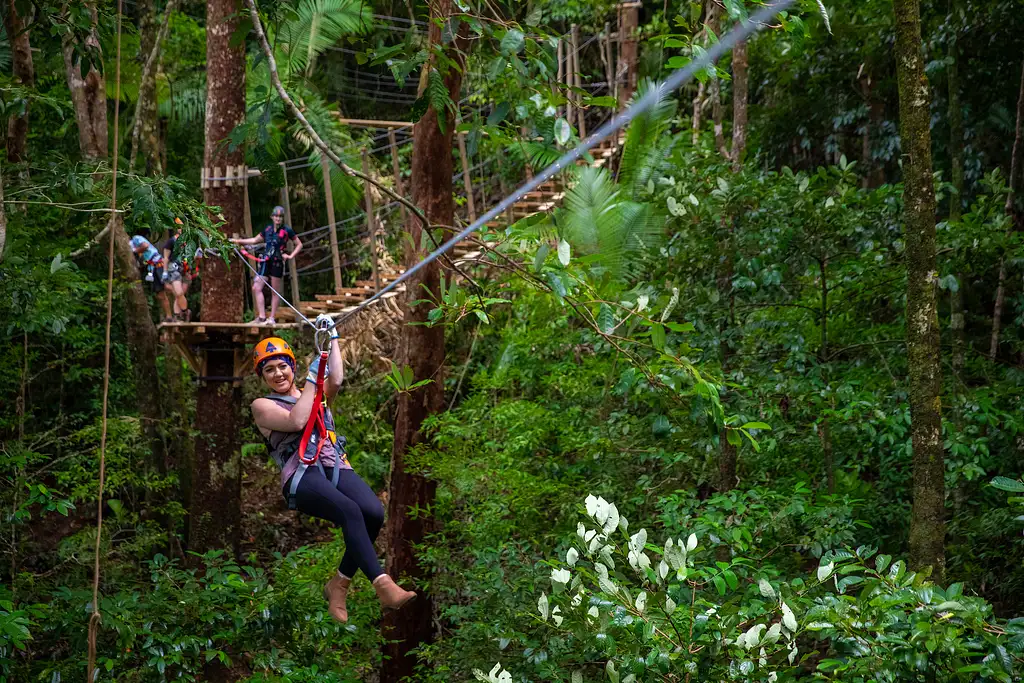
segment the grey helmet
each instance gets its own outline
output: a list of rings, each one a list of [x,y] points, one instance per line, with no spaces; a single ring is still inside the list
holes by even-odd
[[[285,216],[285,209],[280,205],[274,207],[271,213],[271,216],[279,215],[283,217]]]

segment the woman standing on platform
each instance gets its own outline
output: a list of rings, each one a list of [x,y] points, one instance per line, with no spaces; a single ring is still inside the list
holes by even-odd
[[[263,260],[259,263],[252,287],[256,312],[255,325],[276,324],[276,316],[280,298],[277,294],[283,287],[284,262],[295,257],[302,250],[302,243],[292,228],[284,224],[284,207],[275,206],[271,215],[272,222],[263,229],[260,234],[250,238],[232,238],[230,242],[240,245],[253,245],[263,243],[265,247]],[[268,277],[272,290],[270,318],[265,318],[265,305],[264,290]],[[294,241],[294,246],[291,252],[285,252],[288,241]]]

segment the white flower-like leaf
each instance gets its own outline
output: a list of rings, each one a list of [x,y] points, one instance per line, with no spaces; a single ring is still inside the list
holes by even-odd
[[[670,597],[666,597],[666,601],[665,610],[668,615],[673,614],[677,607],[677,605]]]
[[[781,607],[783,615],[782,618],[782,625],[790,632],[795,632],[798,626],[797,621],[793,612],[789,606],[784,602],[782,602]]]
[[[629,544],[631,549],[639,552],[645,548],[648,535],[646,529],[641,528],[637,533],[630,537],[630,542]]]
[[[579,553],[575,548],[570,547],[566,554],[566,562],[570,567],[574,567],[579,558]]]
[[[613,532],[619,524],[619,514],[615,505],[613,504],[609,504],[607,510],[607,517],[603,529],[606,534],[609,534]]]
[[[687,552],[691,552],[697,547],[698,543],[697,538],[695,534],[691,533],[687,539],[685,547]]]
[[[556,626],[560,626],[563,620],[563,618],[560,614],[561,609],[557,606],[555,606],[551,613],[552,620]]]
[[[551,573],[551,582],[559,589],[563,588],[571,580],[571,573],[566,569],[553,569]]]
[[[543,619],[546,621],[548,617],[549,613],[549,608],[548,597],[543,591],[538,601],[538,609]]]
[[[663,560],[660,560],[658,567],[658,573],[659,577],[663,580],[667,577],[669,570],[667,563]]]
[[[594,517],[597,510],[598,502],[599,499],[591,494],[586,497],[585,501],[586,511],[589,516]]]
[[[641,614],[645,611],[647,598],[647,594],[645,591],[641,591],[637,596],[634,603],[634,606]]]
[[[775,592],[772,586],[765,578],[761,578],[758,583],[760,593],[763,597],[771,599],[775,599]]]
[[[585,539],[587,531],[586,527],[580,522],[577,527],[577,534],[581,539]]]
[[[817,577],[819,582],[823,582],[831,575],[834,568],[834,562],[830,562],[824,565],[820,565],[817,570]]]

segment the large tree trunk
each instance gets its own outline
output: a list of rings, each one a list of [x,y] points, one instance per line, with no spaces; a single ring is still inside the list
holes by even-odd
[[[944,572],[944,538],[945,534],[944,469],[940,414],[941,364],[935,280],[936,262],[935,198],[932,171],[929,110],[931,99],[923,61],[918,0],[894,0],[896,27],[896,57],[900,107],[900,133],[904,175],[904,212],[907,277],[906,330],[910,386],[911,434],[913,453],[913,505],[910,536],[910,562],[918,570],[931,568],[933,576],[940,581]]]
[[[190,490],[188,546],[190,550],[199,551],[228,547],[237,553],[240,539],[241,456],[239,435],[242,394],[240,386],[229,379],[235,375],[235,361],[242,348],[236,348],[229,334],[209,328],[216,348],[206,350],[206,377],[218,378],[200,383],[197,396],[196,428],[200,433],[196,443]],[[242,148],[230,152],[224,141],[235,127],[243,121],[245,106],[245,56],[243,42],[231,47],[231,39],[237,28],[240,5],[236,0],[208,0],[207,5],[207,88],[204,165],[218,176],[225,176],[227,166],[245,164]],[[244,274],[240,267],[232,268],[221,259],[211,259],[204,266],[201,301],[203,321],[242,322],[244,296]],[[220,207],[226,224],[222,229],[229,235],[244,234],[244,187],[208,187],[204,193],[204,203]]]
[[[22,18],[18,13],[15,0],[7,0],[4,15],[4,24],[11,50],[14,83],[29,87],[34,86],[34,70],[29,33]],[[28,131],[28,108],[23,114],[10,116],[8,120],[7,143],[7,158],[9,162],[16,163],[24,161]]]
[[[108,135],[105,84],[103,76],[95,65],[91,65],[87,73],[83,76],[80,62],[77,58],[72,38],[66,37],[63,41],[62,48],[67,80],[78,127],[80,151],[86,159],[94,160],[108,157]],[[92,24],[90,32],[86,39],[84,48],[90,50],[98,59],[101,53],[97,29],[98,17],[95,2],[87,4],[91,14]]]
[[[151,446],[153,467],[159,474],[165,470],[166,446],[161,431],[163,416],[159,375],[157,371],[158,345],[158,335],[151,316],[148,299],[141,283],[135,255],[118,215],[110,233],[115,239],[115,264],[121,277],[131,284],[124,288],[124,304],[126,316],[128,342],[131,348],[136,390],[136,404],[143,419],[143,432]]]
[[[1011,229],[1020,229],[1019,217],[1015,216],[1015,200],[1016,180],[1021,164],[1021,158],[1024,154],[1024,146],[1021,141],[1024,136],[1024,66],[1022,66],[1021,79],[1017,107],[1015,139],[1013,144],[1008,182],[1008,192],[1004,210],[1012,219]],[[1005,257],[1000,260],[990,343],[990,357],[995,358],[998,352],[1002,314],[1005,301],[1005,284],[1007,272]]]
[[[443,326],[426,327],[429,306],[421,304],[412,307],[411,302],[422,297],[424,291],[437,292],[440,288],[440,264],[435,260],[409,281],[402,337],[398,353],[398,366],[410,366],[416,380],[430,379],[430,383],[410,393],[401,393],[398,398],[391,468],[386,536],[389,540],[386,571],[396,579],[404,578],[427,579],[426,569],[419,564],[413,546],[422,542],[433,527],[433,519],[423,512],[433,507],[437,483],[407,469],[406,459],[409,451],[425,440],[420,427],[426,418],[444,410],[444,377],[445,339]],[[411,171],[413,201],[423,209],[431,224],[452,225],[454,221],[452,141],[455,120],[451,111],[437,112],[431,107],[414,127],[414,144]],[[385,615],[383,622],[384,648],[380,683],[395,683],[413,675],[416,664],[414,649],[432,640],[432,599],[422,595],[403,610]],[[444,75],[445,84],[452,99],[458,101],[464,64],[463,43],[465,24],[461,24],[460,39],[446,47],[447,56],[455,62]],[[442,42],[441,24],[445,25],[452,12],[453,0],[433,0],[430,4],[431,17],[428,40],[432,47]],[[407,249],[406,260],[407,267],[421,260],[426,252],[419,246],[423,243],[422,224],[410,216],[411,248]],[[425,89],[427,72],[435,66],[436,56],[425,65],[419,91]],[[445,116],[443,130],[439,124],[438,114]]]

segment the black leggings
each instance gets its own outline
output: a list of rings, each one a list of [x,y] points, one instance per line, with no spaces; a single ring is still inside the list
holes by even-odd
[[[310,467],[301,478],[296,493],[296,507],[300,512],[329,521],[342,528],[346,548],[338,569],[340,573],[352,579],[359,568],[372,581],[383,573],[373,544],[384,522],[384,508],[370,487],[352,469],[341,469],[337,489],[331,485],[333,468],[325,468],[326,478],[317,467]],[[283,489],[286,497],[291,483],[290,478]]]

